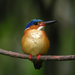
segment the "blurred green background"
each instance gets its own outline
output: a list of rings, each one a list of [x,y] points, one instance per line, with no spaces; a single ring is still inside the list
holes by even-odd
[[[48,36],[50,40],[51,46],[48,52],[49,55],[71,55],[75,54],[75,1],[73,0],[0,0],[0,48],[10,51],[21,53],[23,53],[21,47],[20,43],[21,41],[22,35],[23,37],[23,32],[27,23],[31,20],[34,19],[41,19],[45,21],[50,20],[58,20],[58,22],[49,26],[48,25],[45,29]],[[22,59],[10,57],[4,55],[0,55],[0,75],[75,75],[75,62],[74,60],[66,61],[46,61],[43,63],[43,67],[39,70],[35,70],[32,62],[26,59]]]

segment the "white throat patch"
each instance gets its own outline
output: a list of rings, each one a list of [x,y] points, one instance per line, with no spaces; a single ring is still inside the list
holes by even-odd
[[[44,26],[40,26],[37,30],[44,30]]]

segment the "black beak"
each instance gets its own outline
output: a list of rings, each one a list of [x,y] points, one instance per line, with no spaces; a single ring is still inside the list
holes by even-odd
[[[51,21],[45,21],[44,24],[47,25],[52,24],[57,22],[57,20],[53,20]]]
[[[39,24],[39,26],[44,26],[52,24],[57,22],[57,20],[54,20],[50,21],[46,21]]]

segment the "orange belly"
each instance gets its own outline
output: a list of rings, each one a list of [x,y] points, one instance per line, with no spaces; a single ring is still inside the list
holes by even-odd
[[[33,56],[41,54],[46,54],[50,46],[50,43],[47,36],[46,37],[46,33],[42,30],[33,29],[25,31],[23,36],[21,42],[22,49],[24,53],[33,55]]]

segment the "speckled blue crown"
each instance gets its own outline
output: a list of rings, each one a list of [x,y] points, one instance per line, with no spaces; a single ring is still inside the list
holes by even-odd
[[[28,23],[27,24],[25,30],[28,28],[30,28],[28,27],[34,24],[34,22],[39,22],[44,20],[38,19],[34,19],[32,20]]]

